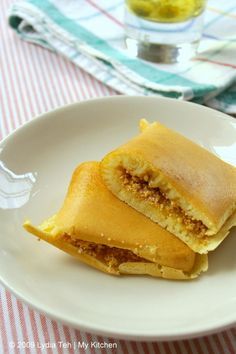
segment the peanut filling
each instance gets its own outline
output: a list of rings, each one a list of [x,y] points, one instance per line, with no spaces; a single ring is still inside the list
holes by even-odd
[[[187,230],[195,234],[198,238],[204,237],[207,230],[207,227],[199,220],[195,220],[190,216],[185,214],[183,210],[179,207],[175,201],[172,201],[166,197],[164,193],[157,187],[150,187],[147,175],[143,179],[139,177],[131,175],[130,173],[124,170],[120,177],[125,188],[133,193],[135,193],[137,197],[143,200],[148,200],[152,204],[159,206],[160,210],[167,216],[173,216],[177,217],[177,221],[182,223]]]
[[[136,255],[131,251],[125,249],[121,249],[116,247],[110,247],[102,244],[98,244],[91,242],[81,240],[77,239],[74,239],[68,235],[63,235],[63,240],[70,243],[78,249],[78,253],[90,255],[91,256],[106,264],[110,267],[114,267],[117,268],[121,263],[130,262],[150,262]]]

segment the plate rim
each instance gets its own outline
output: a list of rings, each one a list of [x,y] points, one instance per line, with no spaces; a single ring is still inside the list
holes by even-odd
[[[236,320],[232,320],[232,322],[219,323],[219,324],[197,331],[192,330],[188,332],[184,331],[174,334],[159,334],[149,333],[144,334],[136,331],[135,333],[119,331],[115,332],[109,329],[105,328],[99,328],[95,326],[91,325],[81,324],[72,320],[72,321],[65,319],[61,316],[48,311],[43,310],[41,307],[34,304],[23,296],[20,295],[15,289],[5,282],[3,282],[0,273],[0,283],[6,287],[12,294],[38,312],[47,316],[51,319],[59,322],[59,323],[67,325],[76,329],[96,335],[105,336],[103,337],[128,340],[143,341],[170,341],[179,340],[192,339],[214,334],[228,329],[236,325]]]
[[[226,329],[236,325],[236,319],[225,319],[222,323],[222,320],[218,322],[214,321],[214,325],[201,326],[201,329],[187,331],[178,329],[174,334],[173,329],[171,334],[167,334],[165,330],[162,334],[159,330],[156,334],[151,332],[147,333],[144,330],[141,334],[137,329],[133,334],[131,329],[125,331],[119,330],[115,332],[112,329],[94,326],[94,324],[87,324],[78,320],[77,321],[66,319],[64,317],[43,308],[43,304],[39,307],[11,285],[9,283],[0,272],[0,283],[4,286],[19,299],[40,313],[42,313],[59,322],[75,328],[95,334],[120,339],[134,340],[139,341],[144,340],[148,341],[159,340],[163,341],[187,339],[200,337],[205,335],[209,335]],[[11,139],[21,131],[36,124],[40,120],[44,120],[51,119],[51,115],[57,114],[58,112],[77,109],[78,106],[94,103],[98,101],[127,100],[133,99],[134,100],[138,99],[162,101],[170,102],[174,102],[178,105],[185,104],[196,106],[202,110],[216,112],[220,118],[232,123],[236,123],[235,119],[224,113],[192,102],[188,102],[169,98],[150,96],[136,96],[117,95],[111,96],[88,99],[64,105],[51,110],[36,116],[23,124],[8,135],[0,142],[0,148],[4,149],[9,140]]]
[[[4,148],[4,144],[16,134],[17,134],[23,129],[31,125],[37,123],[41,119],[45,120],[46,119],[50,119],[50,115],[58,112],[64,110],[70,109],[78,106],[87,104],[91,102],[107,101],[114,100],[122,100],[137,99],[152,100],[154,99],[158,101],[174,102],[177,104],[183,104],[199,108],[203,110],[208,111],[214,112],[220,116],[220,118],[236,124],[236,118],[233,117],[221,111],[219,111],[210,107],[201,105],[194,102],[186,101],[172,98],[164,97],[156,97],[155,95],[145,96],[134,95],[130,96],[124,95],[115,95],[113,96],[109,96],[85,99],[81,101],[78,101],[58,106],[45,112],[39,114],[33,117],[29,120],[25,122],[10,133],[0,141],[0,148]]]

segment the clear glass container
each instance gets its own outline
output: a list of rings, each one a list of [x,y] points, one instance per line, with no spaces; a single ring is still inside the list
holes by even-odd
[[[204,10],[206,5],[206,0],[126,0],[125,17],[126,44],[130,51],[139,57],[144,59],[156,62],[170,63],[179,62],[183,60],[187,60],[195,55],[202,35]]]

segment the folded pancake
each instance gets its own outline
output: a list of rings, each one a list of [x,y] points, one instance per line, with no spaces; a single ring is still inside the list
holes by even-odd
[[[195,254],[190,248],[173,235],[115,197],[105,186],[99,172],[99,162],[88,162],[80,165],[73,174],[63,206],[59,212],[38,227],[34,227],[28,221],[24,225],[26,230],[93,267],[111,274],[148,274],[152,276],[174,279],[189,279],[197,277],[200,272],[207,270],[207,256]]]
[[[176,132],[157,122],[149,124],[144,119],[140,123],[142,133],[106,156],[101,163],[101,174],[106,185],[120,200],[124,201],[141,213],[145,215],[178,237],[196,252],[205,253],[216,248],[228,234],[231,227],[236,225],[236,168],[218,158],[213,154]]]

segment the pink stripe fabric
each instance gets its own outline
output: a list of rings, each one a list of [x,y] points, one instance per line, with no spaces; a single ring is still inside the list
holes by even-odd
[[[97,10],[108,18],[119,26],[122,27],[124,27],[124,24],[118,20],[108,12],[106,11],[91,0],[87,0],[85,1],[93,7],[97,9]]]
[[[77,68],[66,60],[46,50],[19,40],[7,26],[6,15],[12,0],[2,0],[0,15],[0,70],[1,74],[0,85],[0,140],[27,121],[32,119],[39,114],[65,104],[96,97],[115,95],[116,92],[103,85],[86,73]],[[98,353],[102,354],[113,353],[126,354],[130,353],[139,354],[158,353],[165,354],[236,354],[236,328],[232,328],[226,331],[198,339],[162,343],[158,342],[150,343],[120,340],[93,335],[89,333],[84,333],[78,330],[56,322],[33,310],[16,298],[0,284],[0,354],[15,353],[24,353],[29,354],[34,353],[61,354],[65,353],[72,354]],[[114,343],[118,347],[111,349],[97,349],[90,346],[92,342]],[[83,347],[81,343],[88,343],[88,348]],[[50,348],[50,344],[56,344],[56,348]],[[62,348],[62,343],[67,344],[67,348]],[[89,0],[90,6],[94,3]],[[43,349],[45,345],[49,347]]]

